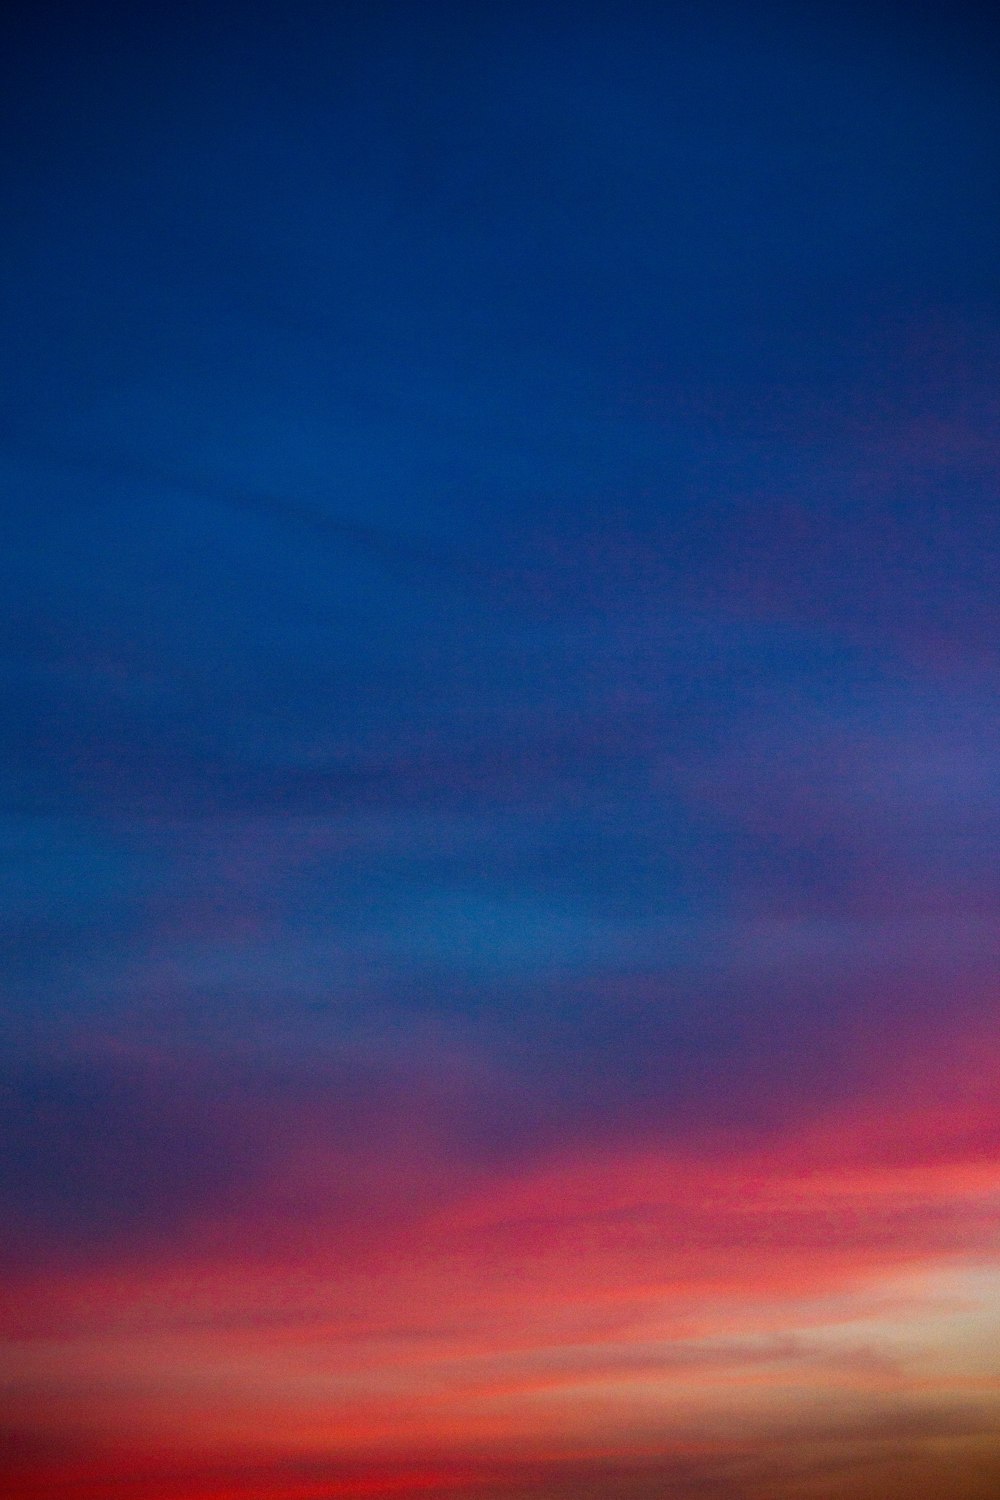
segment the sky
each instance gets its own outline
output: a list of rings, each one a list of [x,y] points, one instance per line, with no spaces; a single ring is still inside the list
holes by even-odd
[[[918,5],[249,2],[12,6],[2,24],[2,611],[0,1242],[0,1492],[22,1500],[984,1500],[1000,1493],[1000,722],[1000,428],[1000,29],[986,7]]]

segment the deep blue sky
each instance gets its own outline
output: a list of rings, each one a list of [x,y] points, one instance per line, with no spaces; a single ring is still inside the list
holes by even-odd
[[[503,1155],[579,1132],[754,1130],[798,1119],[874,1069],[872,1047],[918,1040],[942,1010],[980,1014],[996,892],[998,148],[995,29],[978,8],[344,5],[26,8],[5,24],[3,414],[5,751],[1,807],[12,1118],[21,1152],[10,1171],[20,1249],[173,1230],[224,1182],[267,1173],[273,1121],[324,1087],[331,1111],[438,1109],[452,1151]]]
[[[996,19],[976,6],[425,4],[18,6],[2,22],[2,241],[0,936],[0,1218],[14,1320],[0,1347],[9,1406],[0,1489],[37,1500],[326,1499],[329,1495],[758,1500],[801,1494],[981,1500],[996,1473],[995,1346],[986,1312],[996,1270],[1000,506],[1000,102]]]

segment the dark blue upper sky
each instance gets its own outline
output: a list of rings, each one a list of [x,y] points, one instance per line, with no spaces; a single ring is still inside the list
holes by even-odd
[[[556,1131],[747,1128],[798,1115],[872,1066],[873,1039],[919,1034],[942,1009],[980,1006],[996,890],[998,147],[995,29],[977,7],[428,5],[29,7],[6,22],[4,103],[3,659],[7,679],[0,811],[16,1159],[10,1187],[23,1222],[114,1235],[134,1217],[154,1234],[235,1174],[265,1171],[270,1120],[326,1079],[339,1110],[439,1109],[461,1152],[525,1149]],[[181,1105],[142,1069],[185,1078]]]

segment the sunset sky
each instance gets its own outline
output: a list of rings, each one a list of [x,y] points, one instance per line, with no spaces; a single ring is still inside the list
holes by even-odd
[[[14,6],[3,21],[2,614],[0,1236],[0,1495],[7,1500],[993,1500],[1000,1490],[1000,26],[981,5],[634,3],[177,2]]]

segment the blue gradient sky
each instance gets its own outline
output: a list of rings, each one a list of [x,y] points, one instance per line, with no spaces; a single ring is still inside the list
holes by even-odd
[[[878,1453],[880,1497],[949,1495],[977,1500],[996,1482],[996,1365],[980,1349],[997,1295],[998,401],[1000,350],[997,28],[980,7],[433,4],[21,8],[5,22],[2,640],[6,682],[1,783],[5,1253],[10,1286],[11,1493],[27,1497],[140,1495],[325,1500],[334,1495],[631,1496],[800,1496],[863,1496]],[[507,1335],[547,1380],[547,1401],[483,1394],[460,1359],[500,1359]],[[699,1406],[678,1369],[728,1371]],[[840,1395],[815,1427],[835,1348]],[[399,1303],[391,1339],[350,1363]],[[437,1380],[450,1415],[419,1405]],[[317,1361],[342,1383],[314,1388]]]

